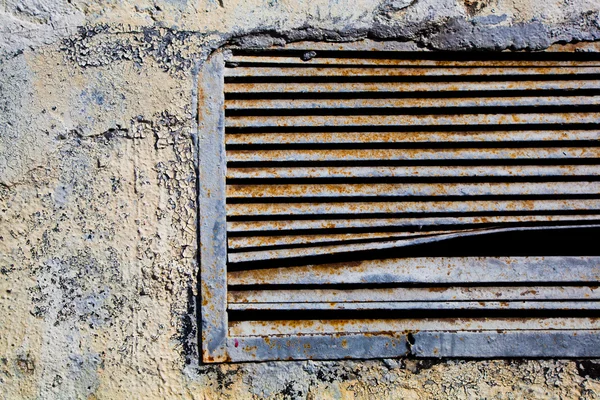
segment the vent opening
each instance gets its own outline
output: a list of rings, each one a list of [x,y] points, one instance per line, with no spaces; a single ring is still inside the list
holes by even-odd
[[[228,59],[219,61],[220,119],[213,124],[219,139],[203,144],[219,153],[219,159],[208,159],[207,176],[219,176],[218,185],[205,189],[206,205],[220,211],[204,220],[205,234],[214,245],[206,257],[219,267],[226,296],[213,304],[224,308],[221,330],[236,340],[234,348],[226,347],[234,359],[246,359],[237,346],[243,342],[256,359],[319,358],[316,348],[339,350],[339,358],[393,356],[412,350],[422,332],[431,332],[441,344],[437,356],[453,349],[442,343],[447,334],[460,334],[460,340],[473,340],[471,334],[518,332],[537,338],[542,331],[571,342],[577,336],[600,342],[600,246],[596,244],[600,231],[600,55],[596,53],[449,53],[327,50],[305,57],[308,50],[233,50]],[[513,345],[502,339],[502,347],[480,351],[484,355]]]

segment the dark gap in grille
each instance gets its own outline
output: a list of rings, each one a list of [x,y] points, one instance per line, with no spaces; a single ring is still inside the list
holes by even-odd
[[[504,141],[456,142],[391,142],[384,143],[380,142],[358,143],[310,143],[258,144],[251,145],[241,144],[232,144],[226,145],[226,150],[333,150],[374,149],[453,149],[492,148],[496,149],[531,148],[576,147],[579,148],[600,147],[600,140],[566,140],[564,141],[552,140],[546,141]]]
[[[231,248],[227,251],[230,253],[240,253],[256,251],[262,251],[275,250],[290,249],[309,248],[317,246],[346,245],[365,243],[379,243],[398,240],[404,240],[414,238],[434,237],[438,235],[427,235],[427,231],[420,234],[416,234],[408,238],[406,237],[396,237],[392,236],[384,238],[371,238],[347,240],[336,240],[311,243],[286,244],[255,247],[247,247],[235,249]]]
[[[371,310],[297,310],[290,311],[286,310],[235,311],[228,310],[228,321],[257,321],[280,320],[335,320],[358,319],[402,319],[409,318],[413,319],[434,318],[448,319],[463,318],[553,318],[561,317],[568,318],[579,318],[600,317],[600,310],[513,310],[460,310],[456,309],[442,310],[429,309],[425,310],[406,310],[375,309]]]
[[[462,107],[408,107],[404,108],[398,107],[355,107],[337,108],[333,107],[329,108],[300,108],[240,109],[227,109],[225,112],[227,117],[244,116],[349,116],[394,115],[466,115],[489,114],[534,114],[557,113],[580,112],[596,112],[600,111],[600,106],[596,105],[574,105],[570,106],[558,105],[534,106],[484,106]]]
[[[287,127],[279,126],[257,127],[225,127],[225,134],[248,133],[300,133],[323,132],[440,132],[444,131],[457,132],[498,131],[520,131],[543,130],[596,130],[600,128],[600,123],[561,123],[535,124],[505,124],[471,125],[467,126],[455,125],[386,125],[379,126],[363,125],[327,126],[291,126]]]
[[[594,73],[586,73],[584,74],[543,74],[495,75],[446,75],[438,76],[416,75],[394,76],[345,76],[341,75],[335,76],[247,76],[225,77],[225,84],[284,83],[296,84],[307,83],[388,83],[413,83],[430,82],[434,83],[443,82],[505,82],[528,81],[548,81],[571,80],[583,81],[588,80],[596,80],[600,78],[600,74]]]
[[[432,52],[388,51],[335,50],[316,50],[313,59],[325,58],[372,59],[411,60],[458,61],[569,61],[600,61],[600,54],[589,52],[492,52],[484,51],[446,52],[442,51]],[[232,55],[238,56],[281,57],[303,57],[305,53],[311,49],[302,50],[290,49],[232,49]]]
[[[274,215],[262,216],[228,216],[226,221],[277,221],[300,220],[346,220],[377,219],[392,218],[396,219],[419,218],[446,218],[469,217],[513,216],[531,216],[546,215],[550,216],[571,215],[600,215],[600,209],[588,209],[584,210],[542,210],[520,211],[489,211],[467,212],[463,211],[445,212],[427,212],[369,213],[325,214]]]
[[[595,96],[600,95],[600,89],[530,89],[528,90],[480,90],[458,91],[412,91],[408,92],[386,91],[378,91],[330,92],[229,92],[225,93],[225,100],[274,100],[279,99],[283,100],[306,99],[322,100],[327,99],[389,99],[452,98],[507,97],[535,97],[550,96],[554,97],[573,96]]]
[[[415,166],[558,166],[581,165],[596,165],[600,164],[600,158],[561,158],[559,159],[502,159],[488,160],[484,159],[442,160],[372,160],[350,161],[246,161],[242,162],[236,161],[230,161],[226,164],[228,168],[246,168],[250,169],[259,168],[263,168],[326,167],[392,167]]]
[[[284,185],[297,184],[304,185],[325,184],[329,185],[336,184],[391,184],[414,183],[474,183],[527,182],[593,182],[600,181],[600,176],[586,176],[569,175],[565,176],[482,176],[462,177],[458,176],[454,177],[372,177],[350,178],[231,178],[227,179],[227,185]]]
[[[562,229],[555,227],[561,223],[553,221],[552,225],[556,229],[504,232],[454,238],[433,242],[389,249],[382,249],[281,259],[228,263],[228,270],[233,271],[268,268],[282,268],[295,266],[351,262],[358,260],[369,260],[411,257],[494,257],[511,256],[515,257],[534,256],[600,256],[600,248],[598,241],[600,228],[574,228]],[[539,226],[543,223],[528,224],[524,223],[516,223],[511,226]],[[568,221],[567,225],[576,225],[577,221]],[[245,231],[246,236],[253,234]],[[501,224],[504,226],[512,224]]]
[[[313,61],[309,63],[300,61],[299,62],[287,61],[279,63],[274,62],[254,61],[230,61],[226,62],[226,69],[234,69],[238,67],[295,69],[300,68],[308,70],[314,68],[332,69],[336,68],[369,69],[459,69],[476,69],[509,68],[530,69],[572,67],[591,70],[597,69],[600,63],[592,65],[578,66],[550,65],[541,66],[533,65],[511,65],[493,64],[461,66],[454,65],[400,64],[360,63],[354,63],[346,64],[338,62],[318,62]]]
[[[255,198],[227,198],[227,204],[277,203],[334,203],[342,201],[345,202],[390,202],[395,201],[399,202],[406,201],[414,202],[419,201],[448,201],[485,200],[487,201],[516,200],[589,200],[600,199],[600,194],[562,194],[559,196],[551,194],[524,194],[520,195],[471,195],[467,197],[463,195],[447,196],[365,196],[339,197],[329,196],[317,197],[310,197],[308,196],[299,198],[283,197]]]
[[[380,115],[463,115],[486,114],[533,114],[582,112],[596,112],[600,111],[600,105],[560,105],[526,106],[514,105],[516,106],[480,106],[458,107],[358,107],[337,108],[335,107],[327,108],[293,108],[243,109],[225,109],[225,117],[246,116],[348,116],[357,115],[361,116]]]
[[[476,282],[468,283],[457,281],[458,282],[430,283],[432,282],[390,283],[377,283],[373,282],[365,283],[307,284],[258,284],[236,285],[228,285],[228,290],[233,291],[283,290],[316,290],[320,289],[345,291],[356,290],[410,288],[408,289],[426,288],[437,289],[490,287],[501,287],[522,288],[530,291],[532,286],[547,287],[568,287],[587,286],[591,288],[597,288],[599,282],[565,281],[558,282],[554,281],[540,282],[536,281],[526,282],[506,282],[502,281],[494,282]],[[428,300],[434,302],[439,300]],[[525,301],[535,301],[529,299]]]
[[[358,260],[378,260],[392,258],[417,257],[498,257],[509,256],[514,257],[537,256],[600,256],[600,246],[598,246],[599,228],[583,228],[577,228],[503,232],[453,238],[439,241],[389,249],[381,249],[322,255],[306,256],[295,258],[228,263],[228,270],[232,271],[269,268],[282,268],[295,266],[350,262]],[[517,223],[512,226],[539,226],[540,224]],[[569,225],[576,225],[576,222],[569,221]],[[555,222],[553,226],[560,225]]]

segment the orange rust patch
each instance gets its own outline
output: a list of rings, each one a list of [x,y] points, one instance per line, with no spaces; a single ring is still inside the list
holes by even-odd
[[[427,291],[432,292],[444,292],[450,289],[447,287],[432,287],[427,289],[429,290]]]

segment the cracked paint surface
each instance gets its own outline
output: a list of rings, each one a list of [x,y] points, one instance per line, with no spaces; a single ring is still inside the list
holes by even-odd
[[[467,0],[367,1],[203,0],[108,1],[6,0],[0,4],[0,316],[0,397],[8,399],[243,398],[581,398],[600,398],[600,364],[594,360],[433,361],[395,360],[320,362],[278,362],[199,366],[194,296],[197,290],[196,175],[194,90],[198,66],[213,50],[229,42],[250,48],[278,45],[301,40],[340,41],[371,39],[413,41],[409,45],[448,50],[479,49],[542,49],[556,43],[599,40],[600,34],[600,7],[596,1]]]

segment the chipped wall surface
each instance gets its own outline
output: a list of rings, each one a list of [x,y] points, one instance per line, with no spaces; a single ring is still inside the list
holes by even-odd
[[[600,39],[600,5],[597,0],[293,0],[105,0],[5,0],[0,3],[0,397],[6,399],[86,399],[339,398],[600,398],[600,362],[589,360],[436,361],[392,360],[321,362],[283,362],[199,366],[195,302],[197,283],[196,190],[194,93],[198,68],[212,50],[229,42],[248,47],[279,45],[300,40],[351,41],[364,39],[412,41],[412,46],[446,50],[485,49],[542,49],[554,44]]]

